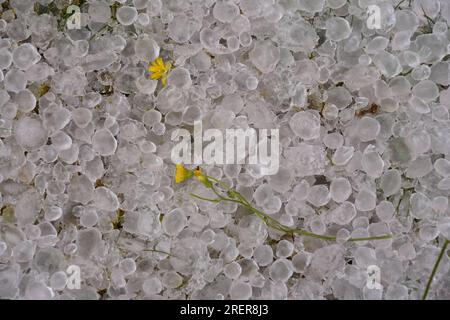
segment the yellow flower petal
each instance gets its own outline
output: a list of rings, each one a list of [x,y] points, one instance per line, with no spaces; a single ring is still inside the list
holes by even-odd
[[[181,164],[176,164],[175,181],[176,183],[180,183],[185,181],[193,176],[193,172],[192,171],[187,169]]]
[[[161,79],[162,85],[165,86],[167,82],[167,75],[171,69],[173,65],[169,62],[165,63],[163,59],[161,57],[157,57],[151,64],[148,68],[148,71],[151,73],[150,76],[151,79]]]
[[[162,58],[160,57],[159,57],[155,60],[155,64],[161,67],[161,68],[165,68],[164,62]]]
[[[148,68],[149,71],[154,72],[160,72],[161,70],[158,66],[152,65]]]

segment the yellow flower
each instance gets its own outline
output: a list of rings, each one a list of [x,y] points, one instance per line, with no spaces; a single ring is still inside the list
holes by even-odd
[[[167,81],[167,76],[170,71],[172,67],[172,65],[170,62],[164,63],[163,58],[159,57],[154,61],[152,62],[148,69],[151,73],[150,77],[153,79],[161,79],[163,86],[165,86]]]
[[[182,164],[176,164],[175,182],[177,183],[181,183],[187,180],[193,176],[195,174],[190,170],[186,169]]]

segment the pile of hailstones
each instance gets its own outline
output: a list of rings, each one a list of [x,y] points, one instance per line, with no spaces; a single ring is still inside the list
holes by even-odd
[[[450,191],[450,63],[450,3],[446,0],[205,0],[0,0],[0,299],[417,299],[422,296],[439,252],[450,233],[448,196]],[[262,220],[235,204],[206,202],[189,197],[190,191],[205,192],[195,180],[175,185],[171,134],[179,128],[191,129],[194,122],[202,120],[203,127],[280,129],[280,169],[276,175],[264,176],[257,165],[233,164],[202,167],[209,174],[232,185],[252,200],[252,204],[286,226],[337,237],[336,241],[286,235],[267,227]],[[428,299],[450,299],[449,255],[445,252],[430,288]],[[165,87],[160,79],[152,79],[147,67],[158,57],[173,64]],[[390,233],[391,239],[351,242],[348,238],[373,236]]]

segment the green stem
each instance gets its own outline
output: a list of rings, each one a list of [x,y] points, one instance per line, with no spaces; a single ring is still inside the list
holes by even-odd
[[[221,200],[233,202],[240,204],[243,204],[240,201],[233,199],[225,197],[218,192],[212,185],[211,188],[211,189]]]
[[[221,199],[213,199],[204,197],[191,193],[190,194],[191,196],[198,199],[206,201],[215,202],[216,202],[216,203],[221,201]]]
[[[160,253],[165,254],[169,256],[174,256],[169,253],[161,250],[153,249],[143,249],[143,251],[146,251]]]
[[[255,213],[260,217],[264,217],[263,220],[268,220],[273,223],[280,227],[280,229],[286,233],[294,234],[316,238],[324,240],[332,241],[336,241],[336,236],[331,236],[321,235],[299,229],[294,229],[287,226],[283,225],[279,222],[266,214],[253,207],[247,202],[247,205],[242,204]],[[351,238],[347,241],[357,242],[358,241],[363,241],[378,240],[387,239],[391,238],[391,235],[384,235],[380,236],[368,237],[355,238]],[[238,193],[241,197],[243,196]]]
[[[336,241],[336,237],[332,236],[321,235],[309,232],[302,230],[297,229],[292,231],[294,233],[302,236],[306,236],[315,238],[330,241]]]
[[[413,68],[411,68],[407,71],[405,71],[399,74],[402,76],[406,76],[412,72],[413,70]]]
[[[232,187],[223,182],[217,179],[210,176],[206,176],[207,178],[208,179],[217,183],[225,188],[225,189],[230,190],[231,188]]]
[[[450,242],[450,241],[446,239],[442,248],[435,263],[430,276],[427,283],[425,290],[422,297],[422,300],[426,300],[427,297],[434,277],[438,269],[440,263],[448,246]]]
[[[403,3],[407,0],[403,0],[401,1],[395,6],[394,10],[398,9],[402,3]]]
[[[89,38],[89,41],[93,41],[92,40],[97,38],[97,36],[98,36],[102,33],[110,28],[111,26],[107,24],[106,24],[101,28]]]
[[[352,238],[351,237],[348,241],[356,242],[359,241],[366,241],[379,240],[383,240],[392,238],[392,236],[388,234],[385,235],[377,236],[368,237]]]
[[[329,241],[335,241],[338,239],[334,236],[321,235],[299,229],[294,229],[284,225],[277,221],[271,217],[255,208],[250,206],[245,206],[249,209],[258,214],[256,215],[262,216],[266,219],[274,223],[280,227],[286,233],[294,234],[316,238]],[[382,240],[391,238],[391,235],[382,235],[380,236],[353,238],[348,239],[348,241],[355,242],[361,241]]]
[[[328,241],[335,241],[338,239],[334,236],[320,235],[300,229],[295,229],[282,224],[278,221],[267,214],[254,207],[238,192],[225,183],[212,177],[204,175],[207,179],[218,184],[226,190],[226,192],[232,192],[232,195],[238,198],[238,200],[223,196],[217,191],[215,187],[211,185],[210,189],[219,197],[216,199],[205,198],[197,195],[191,194],[194,197],[203,200],[213,202],[228,201],[240,204],[252,212],[264,222],[267,226],[271,228],[287,234],[305,236]],[[361,241],[382,240],[391,238],[392,236],[387,234],[385,235],[369,237],[351,238],[347,241],[356,242]]]

